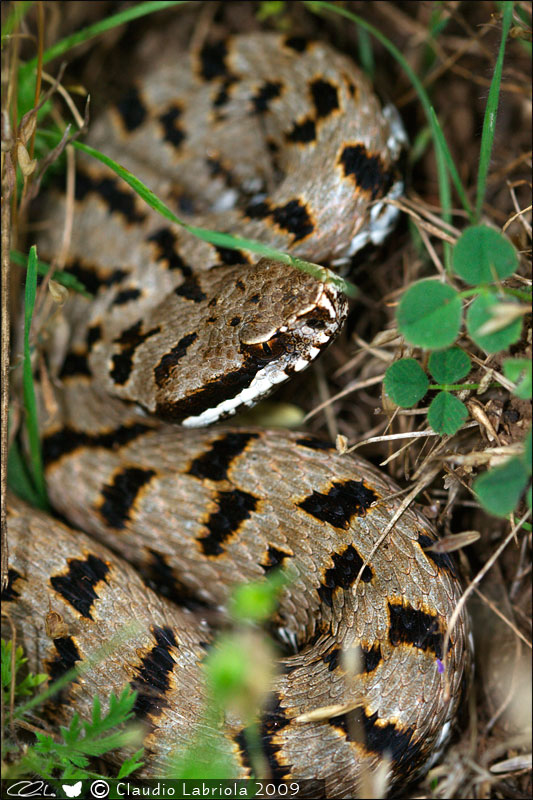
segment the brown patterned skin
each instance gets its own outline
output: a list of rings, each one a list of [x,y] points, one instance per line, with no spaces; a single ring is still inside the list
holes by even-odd
[[[382,201],[402,189],[394,165],[401,143],[365,78],[348,59],[321,45],[265,34],[236,37],[218,45],[206,45],[188,69],[176,57],[149,73],[124,101],[93,126],[89,143],[130,170],[182,217],[193,211],[195,224],[250,237],[323,265],[338,261],[363,244],[366,236],[383,237],[389,213]],[[90,309],[82,298],[72,304],[68,315],[73,328],[72,351],[87,360],[89,369],[106,391],[174,421],[207,424],[234,410],[233,406],[198,419],[212,405],[214,394],[224,403],[256,383],[238,404],[249,403],[304,366],[337,334],[346,314],[346,299],[336,290],[286,265],[261,259],[254,265],[249,255],[202,242],[148,209],[139,198],[104,166],[85,157],[76,180],[77,215],[70,246],[69,268],[98,293]],[[42,258],[58,252],[65,207],[60,201],[46,210],[50,228],[38,244]],[[110,231],[102,248],[102,231]]]
[[[299,651],[281,660],[268,705],[259,713],[262,747],[272,778],[325,778],[328,797],[352,797],[359,790],[362,771],[389,755],[392,786],[416,775],[447,736],[459,702],[468,659],[466,616],[459,616],[446,656],[451,695],[445,696],[443,639],[461,590],[452,560],[427,550],[436,533],[416,510],[407,510],[375,553],[370,552],[396,509],[398,487],[362,459],[340,455],[330,446],[305,434],[219,428],[184,432],[139,410],[139,406],[193,426],[225,416],[306,365],[338,333],[347,305],[337,291],[281,264],[262,259],[255,265],[242,255],[199,242],[150,213],[99,166],[84,162],[78,184],[78,216],[73,235],[71,268],[98,293],[92,305],[77,297],[66,310],[73,337],[62,367],[57,416],[50,420],[42,412],[43,454],[50,498],[56,510],[91,538],[14,503],[10,520],[10,582],[6,598],[33,667],[56,676],[75,663],[86,661],[134,618],[140,626],[123,645],[73,685],[58,713],[88,712],[94,691],[105,696],[129,683],[138,690],[137,715],[148,722],[146,774],[160,774],[167,754],[188,739],[206,698],[198,668],[210,635],[202,621],[152,593],[122,558],[161,583],[172,596],[187,596],[224,610],[232,585],[263,577],[276,565],[297,575],[283,594],[271,626]],[[372,202],[393,191],[394,135],[366,81],[349,61],[324,46],[276,36],[251,35],[204,47],[188,71],[165,63],[94,128],[91,143],[126,165],[171,204],[193,205],[202,223],[258,238],[316,261],[333,261],[381,234]],[[242,721],[233,716],[223,729],[245,777],[250,772]],[[318,722],[294,722],[297,716],[324,706],[357,701],[357,710]],[[50,639],[44,618],[49,608],[63,619],[69,634]],[[346,674],[340,654],[356,650],[357,674]],[[246,155],[245,140],[256,140],[258,128],[266,140],[259,151]],[[59,234],[43,236],[40,255],[55,251]],[[55,226],[60,231],[61,203],[50,209]],[[237,133],[243,138],[243,151],[234,152]],[[49,357],[57,359],[52,336]]]

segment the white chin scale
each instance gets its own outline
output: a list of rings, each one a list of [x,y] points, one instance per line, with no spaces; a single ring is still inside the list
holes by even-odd
[[[198,415],[189,417],[183,420],[182,425],[189,428],[206,426],[216,422],[222,418],[233,414],[242,406],[253,406],[263,397],[268,395],[275,385],[286,380],[291,372],[298,372],[306,368],[309,364],[320,352],[320,347],[311,346],[306,351],[306,356],[299,356],[296,360],[284,365],[268,365],[257,372],[249,386],[233,397],[223,401],[215,407],[207,409]],[[315,333],[315,340],[321,343],[328,341],[330,337],[325,334],[320,334],[317,338]]]
[[[205,410],[201,414],[184,419],[182,423],[183,427],[203,427],[214,423],[223,417],[234,414],[241,405],[251,406],[258,402],[261,397],[269,393],[273,386],[287,379],[287,374],[284,370],[267,366],[257,372],[250,385],[235,396],[225,400],[215,407]]]

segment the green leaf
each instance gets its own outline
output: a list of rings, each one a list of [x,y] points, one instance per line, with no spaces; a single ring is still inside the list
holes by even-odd
[[[471,363],[469,358],[465,351],[458,347],[453,347],[445,350],[441,350],[431,353],[428,363],[429,370],[437,382],[441,384],[451,384],[459,381],[469,373],[471,368]]]
[[[505,517],[515,509],[528,481],[528,474],[523,462],[519,457],[512,457],[502,465],[492,468],[477,478],[473,484],[473,489],[484,509],[495,516]]]
[[[144,748],[141,748],[134,753],[129,757],[125,759],[120,768],[117,778],[120,779],[129,776],[137,769],[144,765],[144,761],[141,760],[144,753]]]
[[[473,341],[490,354],[505,349],[518,340],[521,334],[522,320],[519,316],[508,324],[504,324],[499,329],[489,333],[478,332],[488,323],[496,318],[498,308],[501,304],[498,298],[495,294],[479,295],[473,302],[467,312],[466,321],[467,329]]]
[[[509,277],[518,268],[518,257],[515,249],[509,240],[498,231],[487,226],[481,225],[467,228],[462,234],[456,244],[453,251],[453,269],[464,281],[472,285],[476,286],[482,283],[489,283]]]
[[[415,359],[409,358],[405,358],[395,362],[386,370],[384,381],[384,387],[387,394],[397,405],[405,408],[409,408],[413,406],[423,398],[427,391],[429,386],[429,380],[420,365]]]
[[[415,284],[404,294],[397,311],[397,320],[399,329],[408,342],[418,346],[433,349],[439,349],[450,346],[455,340],[461,327],[462,304],[459,295],[452,287],[433,280],[424,280]]]
[[[509,358],[504,360],[503,365],[503,371],[505,376],[516,384],[513,394],[522,399],[531,399],[532,395],[532,363],[530,359],[516,358],[517,359]]]
[[[454,395],[447,391],[440,391],[432,401],[428,410],[428,421],[434,431],[443,434],[452,435],[456,433],[468,417],[468,411],[465,405]]]

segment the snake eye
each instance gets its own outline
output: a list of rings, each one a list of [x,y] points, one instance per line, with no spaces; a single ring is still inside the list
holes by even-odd
[[[262,362],[270,362],[280,357],[286,352],[286,348],[283,336],[279,334],[264,342],[246,345],[246,353],[250,355],[255,361]]]

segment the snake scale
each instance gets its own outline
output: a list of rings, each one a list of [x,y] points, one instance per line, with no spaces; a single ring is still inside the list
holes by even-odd
[[[128,683],[139,692],[134,711],[146,724],[144,775],[160,774],[167,754],[189,741],[206,699],[200,666],[212,636],[202,616],[204,603],[224,612],[232,586],[290,567],[293,580],[282,591],[271,626],[293,651],[282,658],[267,703],[258,713],[261,747],[270,778],[324,779],[327,797],[352,797],[360,789],[362,773],[388,757],[390,785],[404,784],[427,766],[447,739],[465,682],[468,660],[466,615],[460,614],[444,654],[445,630],[461,592],[453,559],[430,548],[437,535],[417,509],[407,509],[378,548],[374,546],[398,507],[397,486],[363,459],[339,454],[334,446],[305,433],[204,426],[252,403],[307,364],[335,337],[347,313],[346,300],[337,289],[281,263],[202,242],[154,213],[101,164],[84,157],[76,179],[75,219],[68,266],[96,296],[71,298],[62,312],[71,332],[67,347],[53,326],[46,344],[58,408],[50,415],[42,403],[43,458],[51,503],[76,530],[13,499],[9,516],[10,564],[6,601],[32,666],[55,677],[88,660],[134,618],[135,632],[64,691],[53,712],[68,717],[74,708],[87,716],[95,691],[105,698]],[[202,45],[187,64],[168,54],[92,127],[89,142],[131,170],[181,215],[209,228],[239,233],[319,263],[336,265],[367,243],[382,241],[394,217],[385,201],[403,190],[395,168],[402,136],[391,112],[382,110],[368,82],[350,60],[325,45],[276,34],[249,34]],[[230,713],[222,727],[242,777],[251,773],[242,720]],[[57,198],[47,208],[49,225],[38,246],[42,258],[58,251],[65,203]],[[297,721],[295,717],[325,706],[349,703],[350,709],[318,721]],[[146,575],[166,588],[166,599],[145,585]],[[193,597],[201,609],[183,609],[172,600]],[[355,674],[342,659],[347,651],[357,655]],[[45,622],[49,609],[61,620],[54,631]]]

